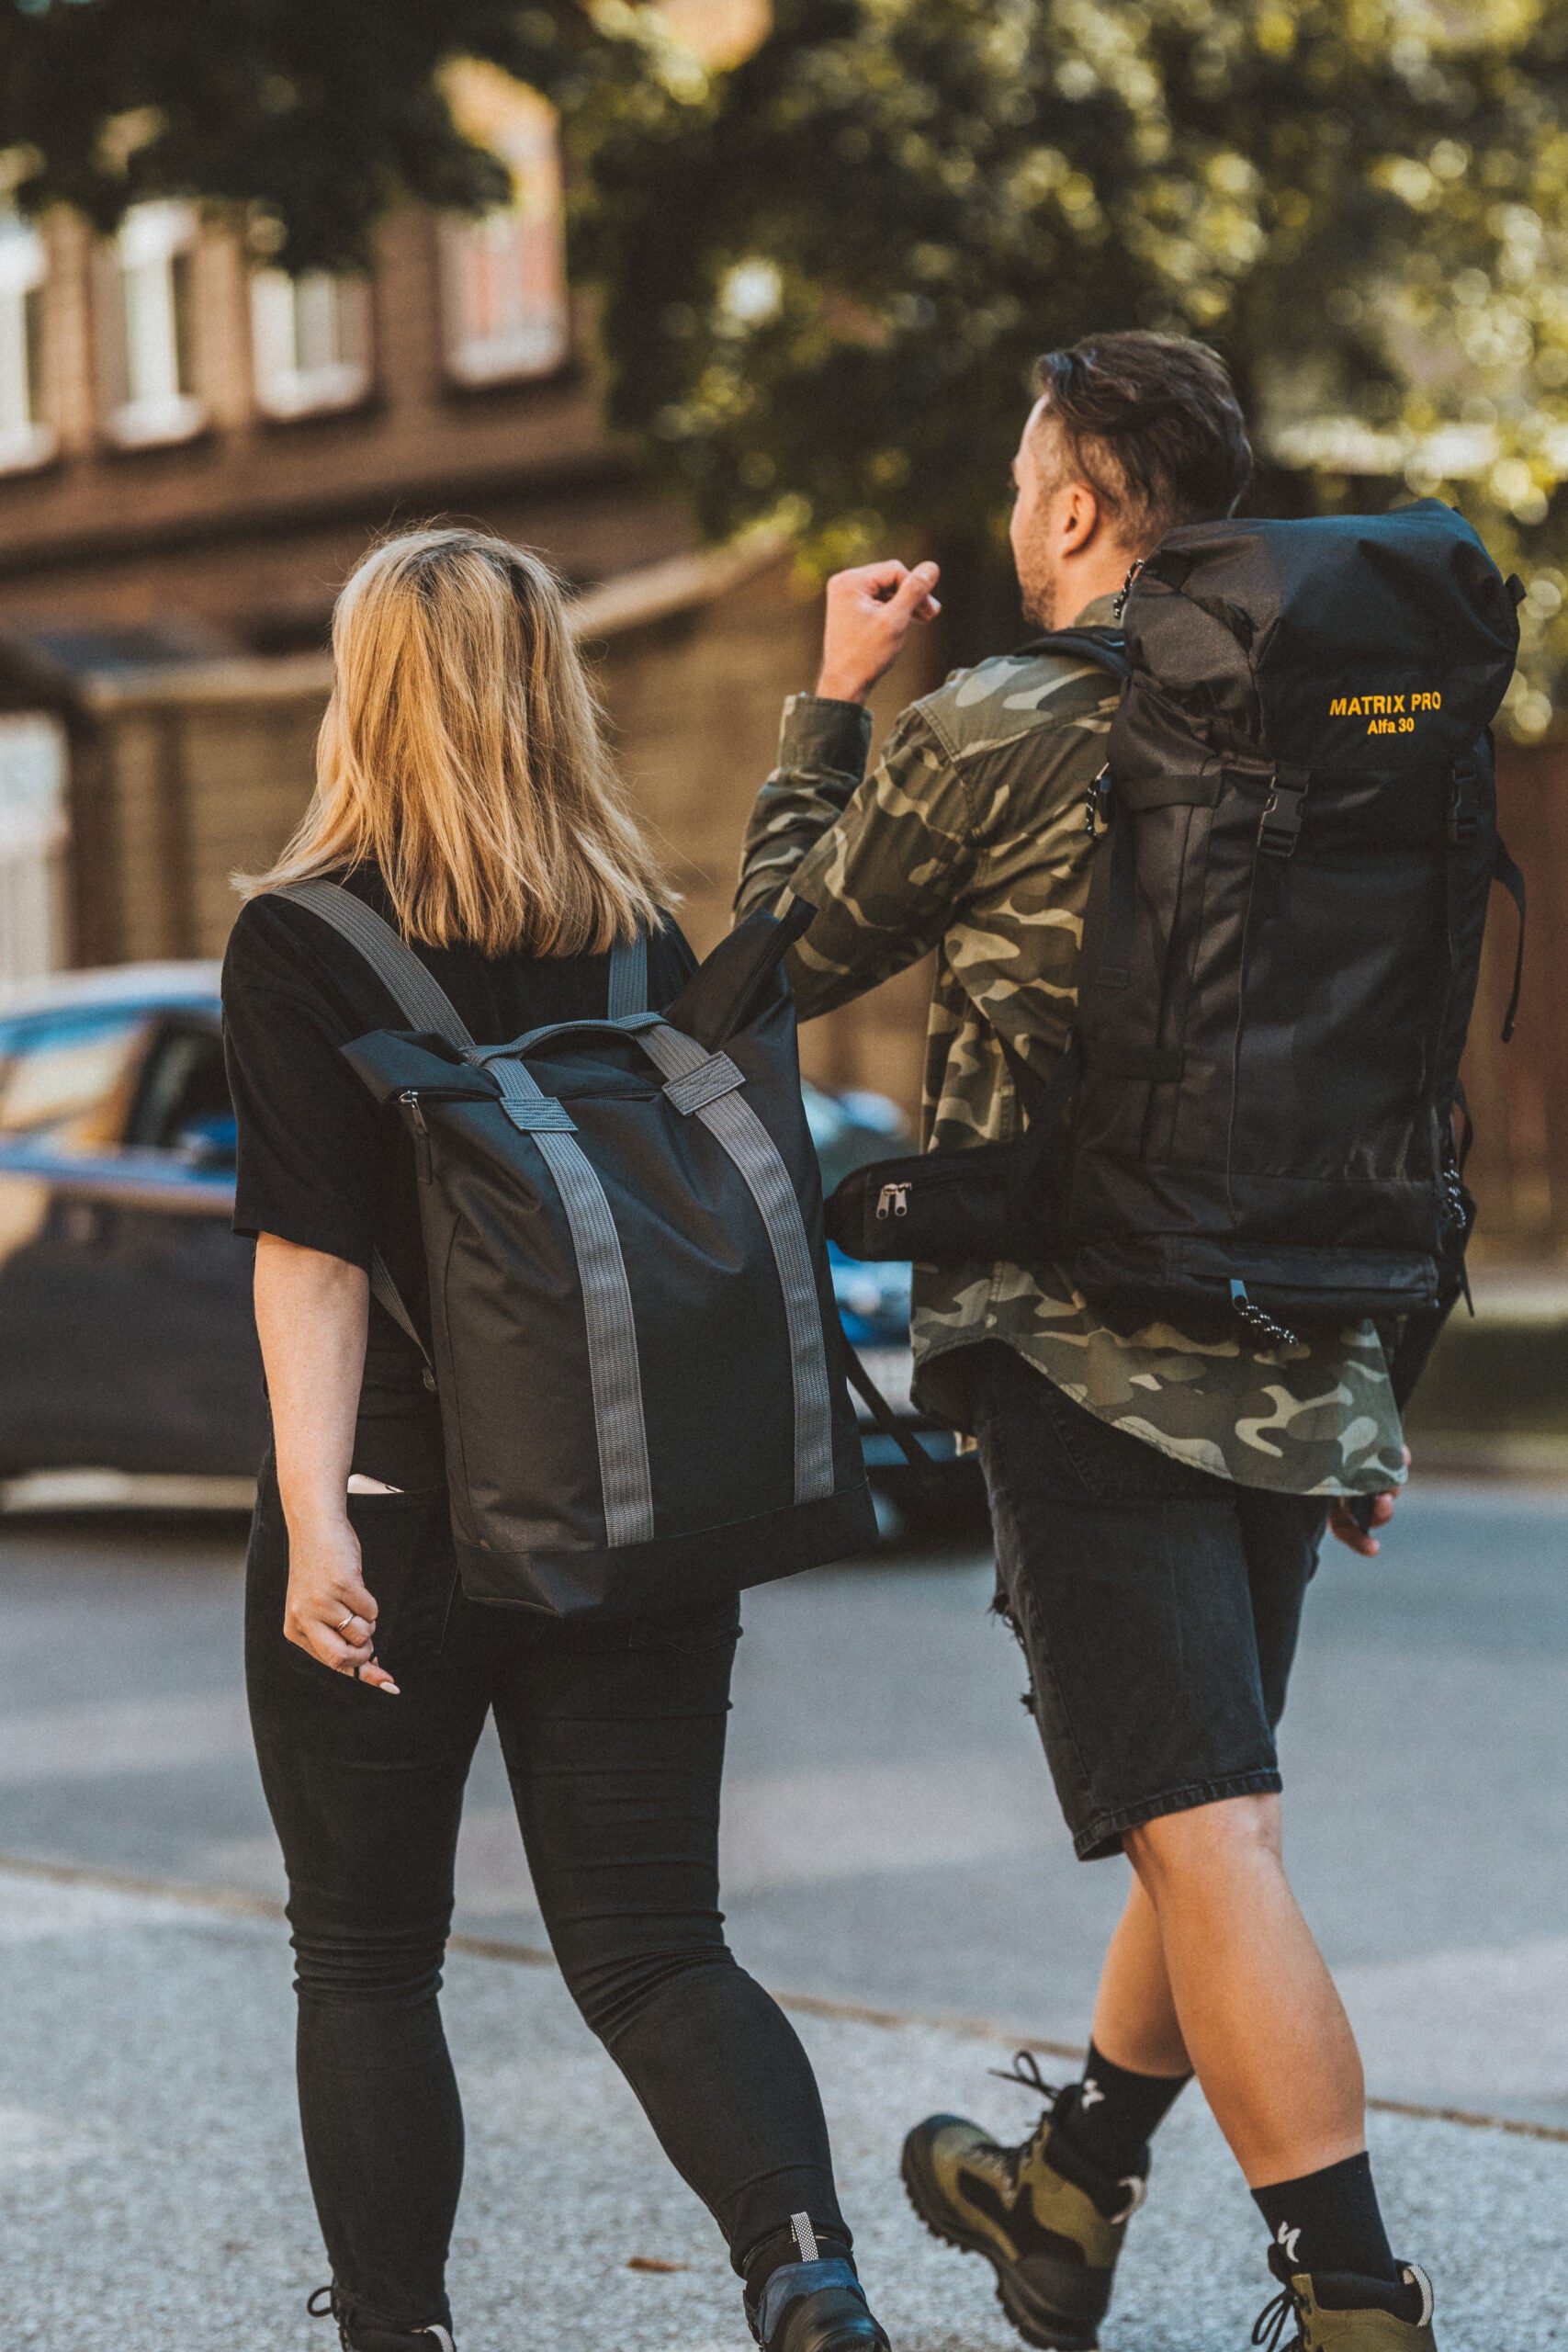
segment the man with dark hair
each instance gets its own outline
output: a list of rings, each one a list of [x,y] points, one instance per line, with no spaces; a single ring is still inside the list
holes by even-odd
[[[1350,1506],[1371,1496],[1372,1525],[1388,1521],[1406,1459],[1382,1348],[1371,1323],[1324,1340],[1195,1338],[1164,1324],[1120,1333],[1051,1265],[917,1266],[913,1328],[918,1401],[977,1441],[995,1521],[1000,1607],[1024,1647],[1045,1755],[1080,1858],[1127,1853],[1134,1883],[1105,1963],[1083,2079],[1054,2094],[1030,2139],[1009,2148],[957,2117],[931,2117],[908,2135],[904,2179],[936,2233],[992,2261],[1009,2316],[1034,2346],[1093,2347],[1128,2220],[1144,2195],[1151,2134],[1194,2070],[1261,2208],[1297,2342],[1348,2352],[1432,2352],[1429,2289],[1390,2254],[1365,2150],[1362,2071],[1348,2019],[1281,1867],[1276,1726],[1324,1526],[1359,1553],[1378,1550]],[[819,910],[788,965],[803,1017],[825,1012],[935,951],[923,1120],[927,1147],[952,1151],[1020,1132],[1014,1064],[1047,1078],[1071,1030],[1091,838],[1084,817],[1118,692],[1104,667],[1059,648],[1028,649],[958,673],[901,716],[869,778],[867,695],[917,625],[936,613],[937,567],[884,561],[832,580],[818,686],[786,705],[781,754],[749,827],[738,905],[743,910],[795,890]],[[1220,359],[1192,341],[1129,332],[1047,356],[1014,462],[1013,550],[1026,613],[1046,628],[1111,622],[1128,572],[1174,526],[1227,516],[1247,489],[1251,460],[1243,418]]]

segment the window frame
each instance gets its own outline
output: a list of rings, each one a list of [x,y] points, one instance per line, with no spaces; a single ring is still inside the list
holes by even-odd
[[[112,443],[127,451],[165,447],[188,442],[206,428],[209,413],[198,389],[195,358],[195,267],[201,221],[196,207],[182,200],[158,198],[130,207],[107,252],[106,297],[109,311],[103,349],[107,382],[106,425]],[[138,387],[135,379],[139,356],[146,357],[160,311],[166,329],[162,358],[171,363],[168,384]]]
[[[564,192],[558,117],[540,95],[515,85],[515,101],[474,128],[512,173],[513,200],[473,220],[447,214],[438,221],[443,360],[449,383],[462,390],[477,390],[552,379],[569,367],[574,355],[570,292],[566,267]],[[465,312],[468,297],[468,278],[476,268],[479,241],[504,234],[516,244],[542,232],[549,236],[554,251],[556,290],[549,317],[495,332],[476,332]]]
[[[374,379],[374,329],[371,283],[367,275],[314,271],[293,277],[273,266],[261,266],[251,271],[249,285],[252,350],[252,388],[258,413],[273,423],[289,423],[318,415],[339,414],[362,405],[371,394]],[[300,301],[320,286],[332,288],[338,316],[338,342],[353,345],[353,355],[310,365],[299,365]],[[267,355],[287,342],[293,346],[294,360],[280,364]]]
[[[58,437],[48,415],[48,389],[44,345],[50,266],[48,243],[41,229],[9,205],[0,207],[0,308],[14,308],[25,414],[9,425],[0,421],[0,475],[31,471],[48,463],[57,454]]]

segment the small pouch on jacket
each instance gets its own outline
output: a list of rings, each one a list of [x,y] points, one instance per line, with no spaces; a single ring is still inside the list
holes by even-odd
[[[1020,1143],[998,1143],[875,1162],[856,1170],[840,1182],[826,1204],[826,1227],[829,1238],[849,1257],[871,1261],[989,1261],[1017,1254],[1018,1193],[1029,1162]]]

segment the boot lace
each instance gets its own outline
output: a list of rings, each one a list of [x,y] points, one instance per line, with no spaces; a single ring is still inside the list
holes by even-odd
[[[1016,2188],[1019,2173],[1038,2152],[1049,2132],[1056,2105],[1063,2095],[1061,2087],[1044,2081],[1034,2051],[1022,2048],[1015,2052],[1010,2069],[993,2068],[987,2070],[993,2077],[1032,2092],[1046,2103],[1031,2136],[1021,2147],[1004,2151],[1011,2185]]]
[[[355,2352],[348,2332],[347,2311],[334,2286],[328,2284],[313,2291],[307,2301],[307,2312],[311,2317],[329,2316],[337,2322],[342,2352]],[[453,2339],[446,2327],[436,2323],[411,2332],[410,2341],[414,2336],[430,2336],[436,2352],[455,2352]]]
[[[1042,2148],[1054,2121],[1056,2109],[1065,2095],[1063,2088],[1045,2082],[1033,2051],[1022,2048],[1015,2052],[1011,2069],[987,2069],[997,2078],[1032,2091],[1046,2102],[1031,2138],[1021,2148],[1003,2151],[1011,2187],[1016,2189],[1019,2175]],[[1116,2184],[1128,2192],[1128,2203],[1110,2218],[1114,2226],[1126,2222],[1145,2199],[1147,2182],[1138,2176],[1127,2176]]]
[[[344,2352],[348,2352],[348,2340],[344,2312],[334,2287],[329,2284],[313,2291],[307,2301],[307,2312],[311,2317],[329,2316],[338,2323],[340,2345]]]
[[[1251,2339],[1253,2346],[1264,2347],[1264,2352],[1280,2352],[1286,2327],[1297,2313],[1297,2301],[1293,2290],[1288,2284],[1260,2312],[1253,2328]],[[1284,2347],[1284,2352],[1296,2352],[1303,2341],[1299,2334],[1291,2346]]]

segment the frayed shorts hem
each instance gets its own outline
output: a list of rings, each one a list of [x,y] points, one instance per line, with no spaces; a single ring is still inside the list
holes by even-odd
[[[1230,1775],[1160,1793],[1134,1804],[1098,1813],[1082,1829],[1073,1832],[1076,1858],[1087,1861],[1107,1858],[1122,1851],[1124,1834],[1152,1820],[1233,1798],[1258,1793],[1280,1793],[1283,1778],[1276,1768]]]

